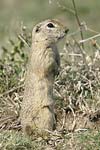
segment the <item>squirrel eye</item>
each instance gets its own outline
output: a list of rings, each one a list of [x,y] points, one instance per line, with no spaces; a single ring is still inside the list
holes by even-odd
[[[49,23],[48,22],[47,27],[52,28],[56,27],[51,23]]]

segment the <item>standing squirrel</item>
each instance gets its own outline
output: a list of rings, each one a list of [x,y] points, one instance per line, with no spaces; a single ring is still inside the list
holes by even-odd
[[[45,130],[45,129],[53,131],[55,123],[54,105],[53,92],[53,85],[55,76],[58,71],[58,68],[60,64],[60,59],[56,44],[61,39],[67,34],[68,30],[67,28],[66,28],[57,20],[52,19],[52,20],[49,19],[38,24],[33,28],[32,37],[32,50],[30,53],[29,61],[26,74],[25,87],[24,96],[21,108],[21,113],[20,118],[21,116],[21,122],[23,131],[29,134],[28,132],[33,131],[36,129]]]

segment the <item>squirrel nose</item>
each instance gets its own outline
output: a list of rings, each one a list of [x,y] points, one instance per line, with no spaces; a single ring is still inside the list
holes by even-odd
[[[65,29],[65,34],[67,34],[69,30],[70,29]]]

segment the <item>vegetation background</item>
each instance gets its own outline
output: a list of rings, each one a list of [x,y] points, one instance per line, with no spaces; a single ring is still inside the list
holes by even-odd
[[[0,64],[0,150],[44,150],[48,149],[55,150],[55,149],[60,150],[99,150],[100,148],[100,103],[100,42],[99,37],[95,40],[93,36],[100,33],[99,21],[100,15],[100,0],[85,0],[83,1],[77,0],[20,0],[0,0],[0,51],[1,55]],[[65,45],[63,51],[61,51],[61,68],[59,76],[56,78],[54,88],[54,94],[56,101],[57,125],[57,130],[53,132],[49,132],[48,137],[47,135],[42,137],[36,134],[32,137],[27,137],[21,133],[21,128],[19,116],[20,108],[23,96],[24,84],[24,74],[28,58],[27,54],[29,51],[31,43],[31,33],[33,26],[39,22],[49,18],[57,18],[64,22],[65,24],[70,30],[66,40],[64,44]],[[83,38],[86,39],[90,37],[93,37],[88,41],[86,40],[83,45],[79,43]],[[74,15],[78,12],[78,18]],[[74,1],[76,5],[76,10],[73,3]],[[82,30],[82,35],[80,31],[80,30]]]
[[[59,18],[63,21],[65,21],[66,25],[70,28],[70,32],[77,30],[77,25],[75,17],[72,12],[73,8],[72,1],[70,0],[26,0],[0,0],[0,43],[7,43],[9,36],[10,38],[16,35],[14,34],[19,31],[22,24],[26,26],[31,29],[33,28],[34,24],[36,24],[36,23],[49,18]],[[83,1],[77,0],[75,1],[77,6],[78,12],[80,19],[83,23],[84,20],[89,27],[99,31],[99,22],[100,12],[99,14],[100,6],[100,2],[97,0],[85,0]]]

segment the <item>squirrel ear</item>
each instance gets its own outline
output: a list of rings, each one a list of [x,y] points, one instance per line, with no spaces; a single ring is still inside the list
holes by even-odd
[[[37,25],[35,31],[36,32],[38,33],[40,30],[40,26]]]

